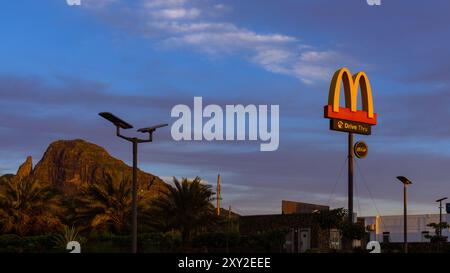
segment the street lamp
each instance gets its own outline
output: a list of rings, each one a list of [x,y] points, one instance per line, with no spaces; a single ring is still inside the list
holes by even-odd
[[[408,252],[407,237],[407,186],[413,183],[407,178],[403,176],[397,176],[397,178],[399,181],[403,183],[404,187],[404,252],[406,253]]]
[[[446,197],[436,200],[436,202],[439,202],[439,207],[440,211],[439,216],[439,234],[437,235],[442,236],[442,225],[441,227],[442,221],[442,201],[447,199],[449,198]]]
[[[99,115],[112,123],[116,126],[116,134],[117,136],[133,143],[133,158],[132,181],[132,252],[137,254],[137,144],[139,143],[152,142],[152,136],[154,131],[158,128],[168,126],[168,124],[161,124],[154,126],[150,127],[142,128],[136,131],[143,133],[147,133],[149,134],[147,139],[141,139],[134,137],[130,137],[124,136],[120,134],[120,129],[129,129],[133,128],[133,126],[109,112],[100,112]]]

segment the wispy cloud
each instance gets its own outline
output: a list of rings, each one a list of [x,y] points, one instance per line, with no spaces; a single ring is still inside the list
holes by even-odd
[[[170,9],[163,9],[152,13],[152,15],[156,18],[166,19],[170,20],[185,19],[192,19],[196,18],[200,16],[201,12],[199,9],[193,8],[188,9],[180,8],[174,8]]]
[[[85,7],[92,8],[103,8],[115,3],[119,1],[117,0],[83,0],[81,4]]]
[[[154,8],[169,7],[180,6],[186,3],[188,1],[186,0],[144,0],[143,3],[144,6],[148,8]]]
[[[232,22],[218,20],[222,14],[232,10],[225,4],[218,4],[211,1],[200,1],[178,0],[142,0],[130,11],[127,7],[125,14],[131,21],[135,20],[143,35],[152,39],[156,40],[157,45],[161,48],[172,50],[178,48],[187,47],[197,52],[206,54],[215,58],[222,58],[234,55],[242,56],[248,61],[270,72],[292,76],[308,84],[328,80],[332,71],[328,67],[334,67],[345,58],[338,52],[332,49],[320,49],[306,43],[295,37],[281,33],[261,33],[237,25]],[[104,3],[118,4],[119,0],[111,0]]]

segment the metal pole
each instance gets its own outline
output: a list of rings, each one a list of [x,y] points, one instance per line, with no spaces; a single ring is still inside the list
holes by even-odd
[[[440,210],[439,221],[439,236],[442,236],[442,229],[441,225],[442,221],[442,199],[440,202],[440,207],[439,205]]]
[[[349,133],[348,136],[348,207],[349,219],[350,223],[353,223],[353,133]]]
[[[133,142],[133,161],[132,182],[132,251],[133,253],[137,253],[137,147],[138,143],[137,139],[133,139],[132,144]]]
[[[408,185],[404,184],[404,252],[406,253],[408,252],[407,237],[407,186]]]
[[[216,202],[217,216],[220,216],[220,207],[221,191],[220,178],[220,174],[218,174],[217,183],[217,194],[216,198],[217,196]]]

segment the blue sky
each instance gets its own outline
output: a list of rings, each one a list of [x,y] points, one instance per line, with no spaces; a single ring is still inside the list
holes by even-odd
[[[369,144],[369,157],[357,161],[355,210],[364,215],[401,213],[401,185],[394,180],[397,175],[409,176],[415,183],[410,189],[410,212],[415,213],[437,212],[434,200],[450,194],[450,113],[448,105],[450,101],[450,19],[447,14],[450,7],[449,1],[383,1],[381,6],[368,6],[364,0],[333,1],[318,0],[246,1],[180,0],[81,0],[82,6],[68,6],[65,0],[33,1],[22,0],[3,2],[0,13],[2,42],[0,48],[0,173],[14,172],[27,155],[32,155],[36,163],[53,140],[82,138],[104,146],[113,156],[130,162],[130,147],[114,136],[112,128],[97,116],[98,111],[111,111],[140,127],[163,122],[173,123],[169,110],[178,103],[193,105],[193,96],[202,96],[205,104],[280,104],[280,148],[274,152],[259,152],[259,142],[174,142],[169,129],[158,132],[154,143],[140,147],[140,168],[165,178],[198,175],[213,184],[219,172],[222,176],[223,205],[243,214],[278,213],[283,199],[325,204],[337,207],[346,207],[346,171],[339,175],[346,158],[346,134],[328,131],[328,121],[323,118],[323,106],[327,101],[329,82],[334,71],[343,66],[349,67],[352,72],[365,71],[371,80],[379,122],[370,137],[359,137]]]

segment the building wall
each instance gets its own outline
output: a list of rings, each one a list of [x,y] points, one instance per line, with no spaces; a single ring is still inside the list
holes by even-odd
[[[261,231],[275,230],[277,229],[284,228],[288,229],[290,233],[296,230],[310,229],[310,248],[316,248],[323,249],[329,247],[329,232],[322,232],[318,224],[314,219],[313,214],[282,214],[280,215],[263,215],[245,216],[241,216],[239,220],[239,229],[242,235],[254,234]]]
[[[329,210],[329,206],[305,203],[292,201],[282,200],[282,214],[287,214],[312,213],[317,210]]]
[[[389,232],[390,242],[403,242],[403,215],[397,215],[393,216],[383,216],[363,217],[365,221],[365,226],[371,225],[375,226],[375,230],[370,232],[370,240],[383,242],[383,232]],[[423,238],[422,231],[428,231],[430,235],[435,235],[434,229],[426,225],[439,222],[439,214],[425,214],[423,215],[408,215],[407,232],[408,238],[408,242],[427,242],[428,240]],[[442,214],[442,221],[445,222],[450,223],[450,214]],[[441,232],[443,236],[450,236],[449,230],[447,228]]]

